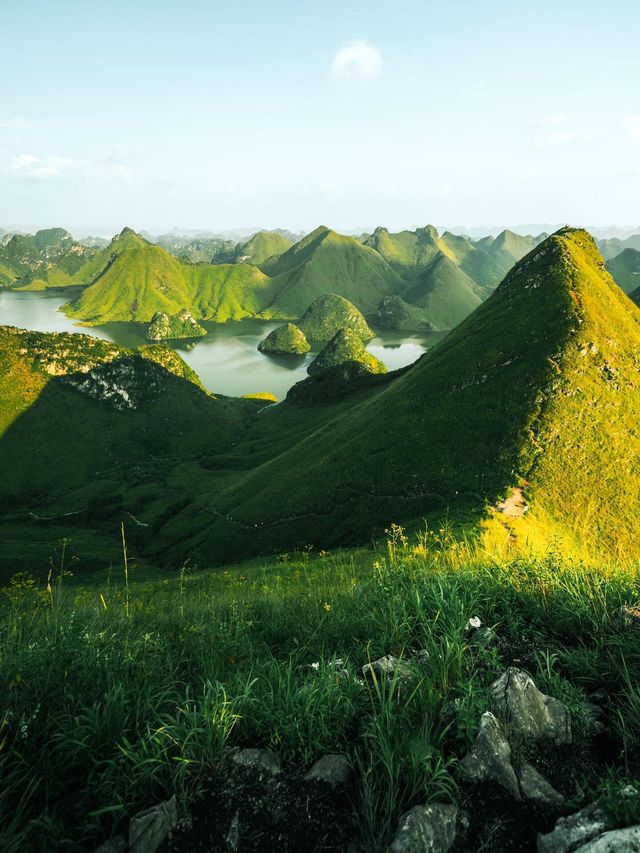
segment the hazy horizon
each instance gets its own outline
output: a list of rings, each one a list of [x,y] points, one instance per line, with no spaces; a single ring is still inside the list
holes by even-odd
[[[89,14],[79,0],[26,0],[3,10],[5,67],[13,70],[0,102],[0,221],[79,227],[79,223],[124,223],[159,234],[172,228],[232,231],[240,223],[307,231],[322,221],[347,234],[381,222],[394,230],[429,221],[449,223],[586,223],[639,222],[636,199],[640,193],[640,94],[628,95],[640,71],[635,34],[640,24],[640,7],[624,0],[526,4],[461,0],[446,5],[407,0],[392,7],[382,0],[303,6],[288,0],[271,7],[250,0],[239,7],[189,0],[177,7],[166,0],[114,1],[105,15]]]

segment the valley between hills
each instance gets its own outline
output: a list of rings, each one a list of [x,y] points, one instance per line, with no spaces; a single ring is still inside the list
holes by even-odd
[[[78,328],[58,333],[0,324],[0,578],[2,602],[0,673],[8,697],[0,706],[0,847],[4,850],[342,850],[487,850],[595,851],[640,832],[637,762],[640,752],[639,522],[640,490],[640,237],[597,241],[585,230],[566,227],[550,235],[523,236],[510,231],[477,240],[428,227],[347,237],[322,226],[307,235],[262,231],[239,243],[213,236],[149,238],[126,228],[111,240],[78,241],[61,228],[1,238],[0,285],[6,293],[69,293],[60,309]],[[180,345],[201,347],[215,324],[264,322],[254,356],[306,368],[281,400],[266,387],[238,396],[218,393],[180,357]],[[391,370],[368,346],[381,331],[438,336],[416,361]],[[114,322],[145,330],[146,343],[132,348],[96,335]],[[568,817],[599,828],[565,842],[556,821]],[[161,834],[155,848],[144,825]]]

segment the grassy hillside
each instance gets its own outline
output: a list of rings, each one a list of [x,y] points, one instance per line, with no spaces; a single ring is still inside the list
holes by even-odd
[[[429,225],[414,231],[404,231],[397,233],[390,233],[386,228],[378,227],[373,234],[365,239],[364,244],[376,250],[399,275],[409,280],[413,279],[420,272],[430,265],[440,250],[438,243],[438,233],[434,226]]]
[[[522,542],[535,534],[538,523],[588,547],[608,547],[620,552],[636,550],[640,447],[631,426],[638,403],[636,354],[640,341],[639,313],[608,275],[591,237],[584,232],[566,229],[553,236],[520,262],[491,298],[412,367],[366,391],[364,399],[334,412],[332,418],[288,449],[239,478],[215,498],[216,520],[204,531],[204,516],[190,507],[189,520],[200,519],[191,546],[210,556],[230,541],[234,547],[280,547],[284,541],[326,543],[365,536],[378,524],[437,511],[467,512],[479,520],[486,507],[526,483],[527,517],[514,522]],[[265,435],[276,430],[283,411],[267,412],[259,424]],[[168,529],[165,546],[187,519]],[[512,534],[496,522],[506,541]]]
[[[109,247],[110,263],[92,285],[83,292],[79,298],[65,307],[66,313],[90,325],[114,321],[132,321],[149,322],[157,311],[175,315],[183,308],[187,308],[198,319],[211,319],[219,322],[253,315],[261,309],[261,292],[267,283],[266,277],[255,267],[247,265],[191,265],[183,263],[158,246],[151,244],[128,228]]]
[[[619,286],[625,293],[629,294],[640,287],[640,251],[631,248],[627,248],[613,258],[606,262],[606,268]]]
[[[519,235],[509,230],[503,230],[486,248],[487,253],[496,260],[503,269],[505,274],[513,267],[516,262],[520,260],[540,243],[547,235],[541,235],[537,237]]]
[[[40,230],[33,235],[15,235],[0,247],[0,286],[10,286],[17,289],[40,290],[50,287],[61,287],[69,285],[87,284],[103,269],[107,261],[107,256],[97,249],[88,247],[76,242],[68,232],[60,228]]]
[[[358,242],[353,238],[340,235],[324,227],[319,227],[279,257],[262,265],[263,271],[272,277],[273,300],[265,309],[271,316],[300,317],[311,303],[319,296],[329,292],[343,296],[356,305],[365,314],[375,313],[382,298],[403,288],[404,282],[375,250]]]
[[[236,252],[236,258],[239,262],[248,263],[259,266],[269,259],[281,255],[293,245],[292,241],[280,233],[273,231],[260,231],[238,246]]]
[[[470,237],[445,232],[438,240],[440,251],[463,270],[482,290],[484,296],[489,295],[502,279],[507,270],[486,251],[477,247]]]
[[[475,310],[482,300],[478,286],[458,266],[445,255],[438,252],[431,264],[418,276],[416,281],[403,295],[404,301],[422,310],[423,319],[428,322],[434,331],[448,330],[453,328]]]

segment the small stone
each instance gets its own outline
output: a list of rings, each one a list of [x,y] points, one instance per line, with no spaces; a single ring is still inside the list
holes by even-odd
[[[511,762],[511,751],[510,746],[504,735],[498,719],[490,712],[485,712],[480,719],[480,726],[476,741],[461,763],[462,772],[468,780],[473,782],[494,781],[507,790],[517,801],[521,801],[521,796],[518,781]]]
[[[390,655],[385,655],[379,659],[363,666],[362,673],[365,679],[371,683],[378,682],[383,679],[387,679],[388,681],[395,680],[397,685],[398,690],[406,689],[415,681],[416,675],[412,667],[408,662]]]
[[[305,781],[312,781],[319,782],[335,786],[343,786],[348,784],[352,775],[352,768],[349,759],[344,754],[326,754],[317,760],[304,777]]]
[[[273,776],[275,776],[281,773],[281,766],[279,757],[273,752],[267,749],[247,748],[232,750],[231,759],[237,766],[247,769],[256,771],[260,773],[266,772]]]
[[[479,648],[485,648],[495,641],[496,635],[492,628],[488,626],[482,626],[472,632],[468,642],[469,645]]]
[[[136,814],[131,820],[129,828],[129,853],[154,853],[160,846],[177,824],[177,807],[175,794],[171,799]]]
[[[629,628],[640,628],[640,607],[625,604],[622,607],[619,614],[622,625]]]
[[[428,665],[430,660],[430,656],[428,650],[424,649],[420,649],[415,652],[413,656],[414,660],[419,666],[424,667]]]
[[[454,805],[438,804],[433,804],[416,806],[403,815],[400,819],[397,831],[389,849],[390,853],[446,853],[451,847],[455,840],[458,816],[458,807]]]
[[[227,847],[231,851],[237,851],[239,847],[240,839],[239,817],[239,813],[235,812],[225,839]]]
[[[547,781],[545,777],[536,770],[532,765],[527,763],[521,769],[518,775],[521,793],[525,799],[540,805],[547,805],[560,806],[564,801],[564,797]]]
[[[544,694],[537,688],[531,676],[527,673],[514,667],[509,667],[490,687],[492,710],[510,726],[512,730],[523,737],[535,739],[547,738],[558,744],[571,744],[571,716],[568,708],[559,700]]]

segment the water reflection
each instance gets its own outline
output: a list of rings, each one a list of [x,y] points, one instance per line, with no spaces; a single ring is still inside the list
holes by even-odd
[[[213,392],[233,396],[259,392],[271,392],[282,400],[292,385],[306,377],[306,368],[322,347],[316,344],[306,356],[276,356],[258,353],[257,344],[280,322],[249,320],[219,324],[201,321],[208,333],[204,338],[172,342],[172,346],[200,377],[204,385]],[[26,292],[0,291],[0,323],[38,331],[61,331],[90,334],[129,347],[145,344],[146,324],[117,322],[89,328],[80,327],[56,309],[76,296],[78,289],[69,287],[63,291]],[[444,335],[381,332],[368,345],[368,350],[392,370],[411,364]]]

